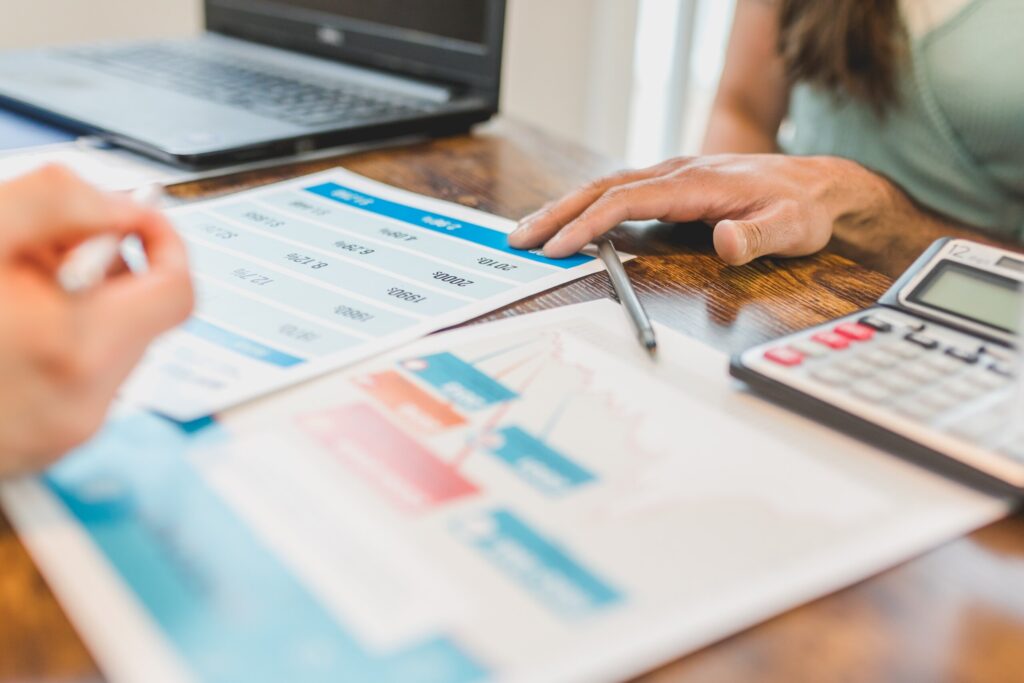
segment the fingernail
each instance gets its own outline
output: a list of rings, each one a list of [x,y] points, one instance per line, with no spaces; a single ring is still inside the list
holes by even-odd
[[[523,234],[527,232],[531,226],[532,222],[528,219],[524,219],[510,234],[510,236],[518,236]]]
[[[739,251],[745,258],[748,254],[749,244],[745,231],[737,226],[736,232],[737,246],[739,247]]]

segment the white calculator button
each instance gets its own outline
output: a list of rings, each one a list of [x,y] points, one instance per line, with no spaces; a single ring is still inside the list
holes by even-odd
[[[922,383],[898,373],[880,375],[875,381],[879,384],[890,390],[893,395],[901,395],[908,394],[920,388]]]
[[[790,347],[797,351],[806,357],[811,358],[817,358],[829,355],[830,351],[827,347],[809,340],[801,340],[790,343]]]
[[[950,356],[939,354],[926,354],[922,360],[922,362],[938,371],[946,373],[950,373],[958,371],[964,368],[964,363]]]
[[[907,360],[912,360],[920,357],[926,352],[925,348],[912,342],[902,341],[887,347],[883,347],[887,350],[890,351],[901,358]]]
[[[921,384],[929,384],[944,377],[945,373],[941,372],[922,362],[918,361],[913,363],[906,364],[898,370],[898,374]]]
[[[985,390],[995,390],[1003,388],[1007,386],[1011,383],[1010,379],[986,369],[979,369],[963,375],[963,380],[970,383],[978,386]]]
[[[860,355],[858,358],[878,368],[883,369],[894,367],[901,362],[901,358],[886,348],[875,348]]]
[[[890,389],[874,381],[866,381],[853,385],[850,390],[852,394],[860,398],[873,403],[883,403],[892,398],[893,394]]]
[[[958,378],[941,385],[940,390],[962,400],[970,400],[976,398],[986,391],[983,388],[962,378]]]
[[[875,375],[878,371],[878,367],[870,362],[859,356],[835,364],[834,367],[856,378],[863,378]]]
[[[810,372],[810,376],[817,381],[830,386],[839,387],[845,386],[851,383],[854,378],[849,374],[833,366],[826,366],[818,368]]]
[[[914,397],[915,400],[935,409],[936,411],[940,412],[948,410],[958,405],[961,401],[956,397],[950,394],[941,392],[932,389],[925,391]]]

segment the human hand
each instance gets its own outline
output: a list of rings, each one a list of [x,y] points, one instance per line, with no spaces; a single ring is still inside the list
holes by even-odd
[[[173,229],[159,213],[133,203],[129,198],[101,193],[61,167],[51,166],[0,186],[0,378],[0,477],[39,469],[97,431],[117,390],[155,336],[187,319],[194,302],[185,248]],[[57,284],[57,270],[68,252],[83,241],[99,235],[139,236],[145,249],[149,265],[144,273],[117,272],[92,289],[69,295]]]
[[[891,195],[889,183],[854,162],[834,157],[793,157],[776,154],[756,155],[726,155],[673,159],[646,169],[621,172],[593,182],[525,218],[508,239],[512,248],[531,249],[544,245],[544,255],[554,258],[567,257],[624,221],[653,219],[678,223],[701,221],[714,225],[714,247],[721,258],[731,265],[741,265],[761,256],[799,256],[814,253],[825,246],[838,223],[870,222],[883,213]]]

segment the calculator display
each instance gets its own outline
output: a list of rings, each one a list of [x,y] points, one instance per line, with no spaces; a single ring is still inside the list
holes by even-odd
[[[1018,303],[1019,287],[1018,282],[997,274],[979,270],[949,261],[942,261],[909,297],[911,301],[979,323],[1010,332],[1017,332],[1020,307]]]

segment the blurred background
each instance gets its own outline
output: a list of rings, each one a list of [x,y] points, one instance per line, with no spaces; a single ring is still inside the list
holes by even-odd
[[[648,164],[670,156],[697,152],[721,67],[735,0],[508,0],[503,112],[632,165]],[[0,23],[0,49],[111,39],[182,36],[199,30],[202,22],[201,0],[5,0],[4,21]]]

